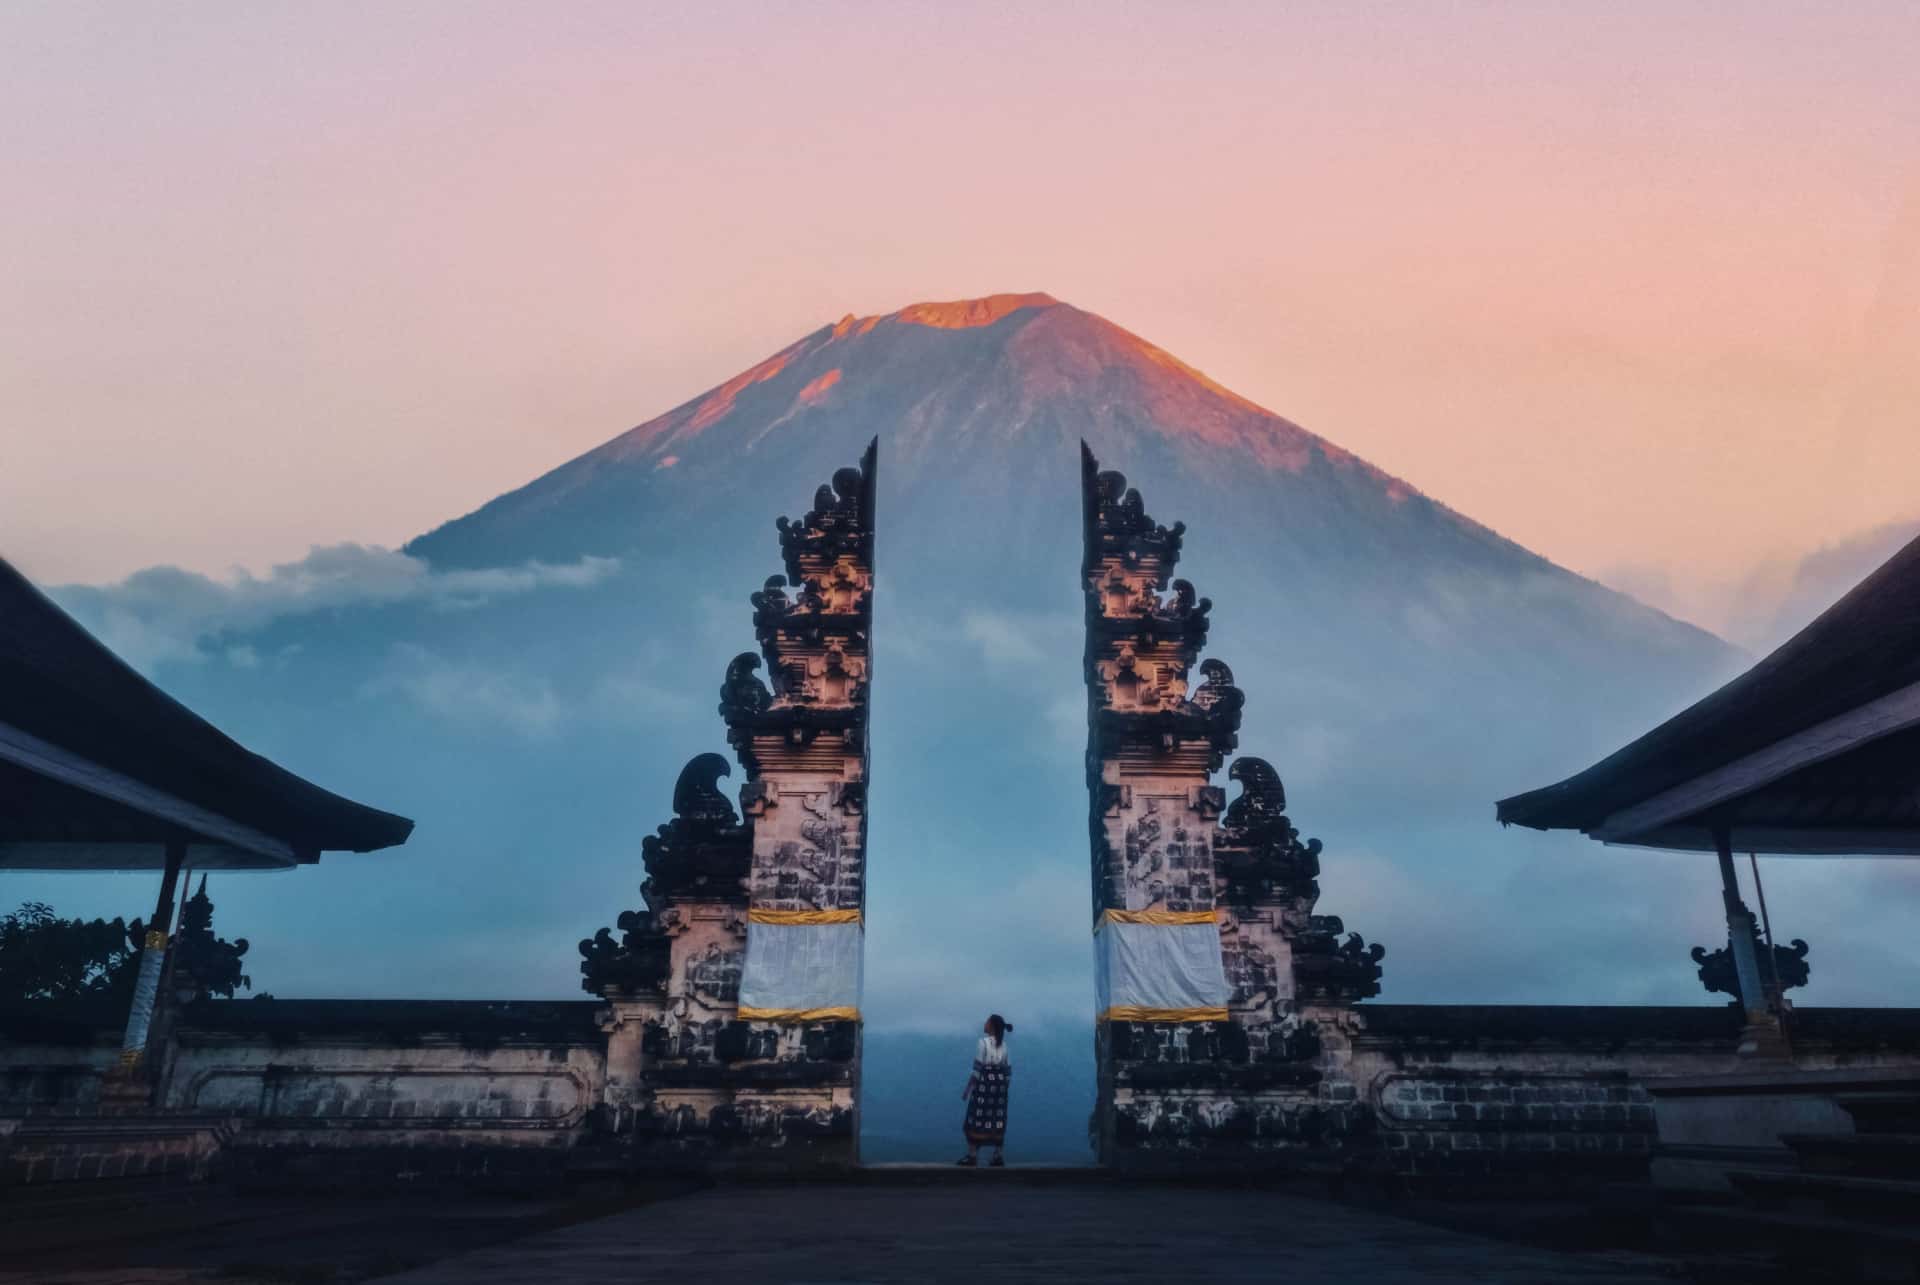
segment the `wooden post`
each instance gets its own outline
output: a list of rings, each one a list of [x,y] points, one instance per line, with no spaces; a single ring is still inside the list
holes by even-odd
[[[1749,852],[1749,862],[1759,908],[1765,951],[1766,974],[1770,1000],[1769,1007],[1778,1022],[1783,1038],[1791,1050],[1791,1024],[1789,1020],[1790,1007],[1787,1003],[1781,979],[1776,948],[1762,882],[1757,863],[1757,853]]]
[[[167,954],[168,936],[173,913],[174,894],[186,853],[186,840],[176,839],[166,843],[164,874],[152,919],[147,924],[135,987],[121,1052],[121,1067],[129,1073],[140,1066],[147,1046],[163,966]]]
[[[1780,1028],[1767,1007],[1755,946],[1755,918],[1741,900],[1732,853],[1732,839],[1730,825],[1714,825],[1713,832],[1723,886],[1723,901],[1729,936],[1729,947],[1735,967],[1740,1004],[1747,1016],[1738,1051],[1745,1057],[1783,1052]]]

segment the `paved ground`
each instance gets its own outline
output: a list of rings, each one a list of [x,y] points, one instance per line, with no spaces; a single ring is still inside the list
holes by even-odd
[[[386,1279],[407,1285],[623,1283],[689,1285],[853,1285],[963,1281],[970,1285],[1151,1281],[1351,1282],[1378,1285],[1424,1282],[1577,1282],[1624,1285],[1676,1279],[1659,1259],[1564,1255],[1479,1238],[1354,1207],[1267,1191],[1023,1183],[983,1172],[966,1184],[719,1188],[626,1211],[452,1258]]]
[[[634,1207],[650,1199],[681,1194],[683,1186],[631,1189],[598,1198],[565,1195],[533,1199],[395,1192],[375,1196],[237,1195],[213,1185],[160,1186],[137,1182],[69,1184],[71,1191],[52,1188],[0,1191],[0,1285],[332,1285],[351,1285],[505,1241]]]

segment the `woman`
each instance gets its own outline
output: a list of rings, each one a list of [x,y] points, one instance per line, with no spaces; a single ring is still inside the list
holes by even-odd
[[[968,1104],[963,1127],[967,1143],[967,1154],[956,1163],[962,1166],[976,1166],[981,1145],[995,1149],[990,1167],[1004,1166],[1004,1141],[1011,1069],[1004,1039],[1014,1028],[998,1014],[993,1014],[985,1022],[970,1077],[961,1095]]]

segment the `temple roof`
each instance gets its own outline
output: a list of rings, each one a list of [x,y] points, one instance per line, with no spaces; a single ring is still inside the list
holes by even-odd
[[[414,822],[337,796],[242,747],[131,668],[0,558],[0,868],[127,869],[158,867],[168,839],[187,839],[189,863],[196,868],[280,868],[315,861],[322,851],[369,851],[404,843]]]
[[[1915,539],[1800,632],[1745,673],[1613,754],[1564,781],[1499,801],[1498,820],[1540,829],[1578,829],[1606,842],[1710,850],[1712,826],[1729,826],[1737,849],[1770,852],[1920,855],[1920,641],[1920,539]]]

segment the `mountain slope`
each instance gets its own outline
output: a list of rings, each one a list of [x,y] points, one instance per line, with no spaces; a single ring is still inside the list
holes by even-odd
[[[1038,293],[908,307],[890,315],[843,319],[804,338],[714,389],[623,434],[416,544],[429,557],[449,558],[475,539],[547,540],[538,529],[567,510],[595,510],[599,496],[613,487],[641,494],[729,484],[746,461],[787,459],[796,443],[823,438],[848,442],[872,425],[884,434],[891,476],[910,492],[936,470],[950,479],[955,461],[1008,460],[1017,451],[1069,450],[1082,435],[1120,456],[1152,438],[1176,442],[1223,471],[1250,462],[1268,473],[1299,474],[1320,465],[1350,476],[1351,484],[1396,502],[1413,496],[1413,490],[1317,437],[1222,388],[1163,351],[1106,321]],[[592,533],[611,552],[623,542],[618,530]]]
[[[1077,525],[1076,441],[1085,438],[1105,463],[1128,473],[1161,521],[1187,520],[1191,566],[1228,566],[1226,577],[1193,579],[1231,610],[1241,594],[1283,593],[1293,603],[1350,615],[1367,606],[1373,625],[1448,643],[1463,629],[1522,669],[1554,672],[1623,647],[1701,672],[1725,667],[1733,658],[1713,637],[1545,561],[1322,438],[1228,391],[1144,339],[1042,293],[928,304],[825,326],[717,387],[413,542],[409,550],[444,568],[593,555],[646,557],[674,532],[698,530],[749,548],[752,525],[791,508],[874,435],[882,443],[881,557],[886,564],[939,575],[1018,561],[1026,573],[999,587],[1003,602],[1071,607]],[[1036,577],[1040,558],[1053,568],[1050,582]]]

